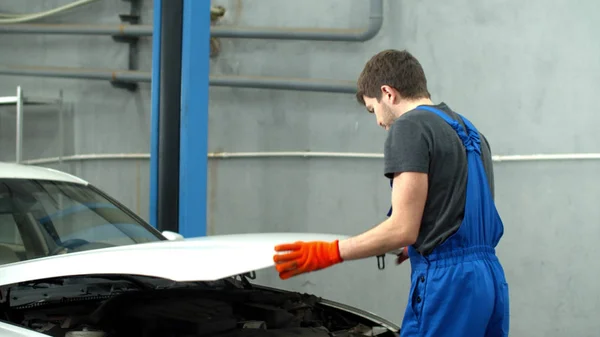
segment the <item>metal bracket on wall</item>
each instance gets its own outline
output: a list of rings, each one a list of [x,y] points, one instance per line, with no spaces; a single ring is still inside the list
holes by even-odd
[[[225,7],[219,6],[212,6],[211,9],[211,27],[216,25],[221,18],[225,15],[226,11]],[[210,57],[212,58],[217,57],[221,50],[221,45],[220,38],[211,36],[210,39]]]
[[[129,51],[128,70],[133,71],[139,70],[139,66],[138,62],[139,58],[139,36],[134,36],[112,35],[112,39],[116,42],[123,43],[127,43],[129,46]],[[119,18],[123,24],[136,25],[140,24],[140,17],[141,5],[140,0],[121,0],[130,3],[130,13],[119,14]],[[136,91],[138,87],[138,83],[128,82],[124,82],[117,80],[109,81],[114,87],[126,89],[130,91]]]

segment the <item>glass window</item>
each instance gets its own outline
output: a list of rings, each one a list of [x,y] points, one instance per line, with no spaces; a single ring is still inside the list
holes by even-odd
[[[20,233],[17,228],[15,220],[11,214],[0,214],[0,265],[10,263],[17,262],[26,259],[26,253]]]
[[[95,249],[157,241],[161,240],[157,231],[138,218],[125,211],[123,206],[112,201],[90,186],[63,182],[15,179],[0,179],[0,257],[7,246],[21,259],[25,259]]]
[[[22,246],[23,244],[20,234],[18,230],[12,214],[0,214],[0,244],[7,245],[11,245]]]

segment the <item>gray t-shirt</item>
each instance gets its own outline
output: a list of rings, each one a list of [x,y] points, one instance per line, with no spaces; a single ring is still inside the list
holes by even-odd
[[[465,149],[455,130],[441,118],[432,112],[416,109],[404,114],[395,121],[389,130],[384,149],[384,172],[386,177],[392,179],[395,173],[410,171],[428,173],[429,189],[419,234],[416,242],[413,247],[423,255],[427,255],[450,236],[457,231],[461,224],[463,219],[466,196],[467,164]],[[489,144],[480,131],[482,151],[482,158],[493,197],[494,189],[493,168]],[[465,126],[460,117],[444,103],[435,106]]]

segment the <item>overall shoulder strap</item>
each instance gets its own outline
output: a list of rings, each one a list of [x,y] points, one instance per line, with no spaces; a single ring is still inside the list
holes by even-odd
[[[425,110],[434,113],[445,120],[448,124],[452,124],[457,122],[449,116],[449,115],[438,109],[430,106],[422,105],[417,107],[417,109]]]
[[[425,110],[434,113],[446,121],[456,132],[468,151],[473,151],[480,152],[480,139],[478,130],[475,127],[470,121],[461,115],[457,114],[461,119],[462,123],[455,120],[447,114],[439,109],[430,106],[422,105],[417,107],[417,109]]]

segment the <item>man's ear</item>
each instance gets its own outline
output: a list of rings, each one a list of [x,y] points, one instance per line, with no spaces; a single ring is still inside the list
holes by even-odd
[[[393,88],[387,85],[382,85],[381,88],[382,95],[382,99],[384,99],[390,103],[395,104],[398,98],[397,93]]]

